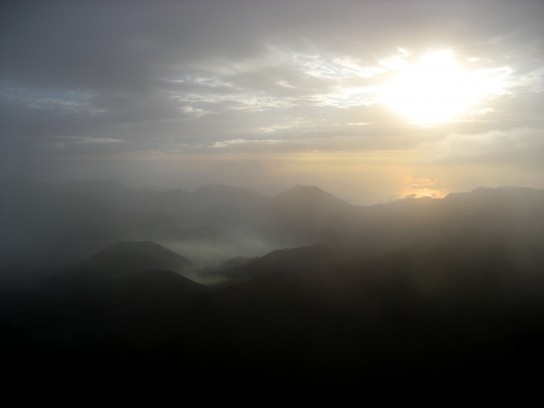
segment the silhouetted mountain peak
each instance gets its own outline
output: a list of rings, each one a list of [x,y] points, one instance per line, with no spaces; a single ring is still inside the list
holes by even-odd
[[[334,243],[350,229],[353,222],[352,218],[356,207],[315,186],[309,186],[297,185],[289,190],[279,194],[267,201],[260,209],[261,214],[271,231],[276,231],[280,236],[285,233],[299,240],[299,242],[293,242],[288,245],[307,243]]]
[[[118,251],[127,251],[131,253],[134,251],[165,251],[172,252],[158,244],[152,241],[120,241],[104,249],[97,254],[101,254],[109,252]]]
[[[294,204],[303,203],[310,205],[325,204],[346,207],[351,206],[350,204],[323,190],[316,186],[300,185],[296,185],[285,192],[279,194],[272,198],[269,202],[276,203]]]
[[[298,194],[320,195],[327,195],[331,196],[333,195],[323,190],[317,186],[315,185],[303,185],[297,184],[287,191],[287,193]]]
[[[319,192],[323,192],[325,191],[315,185],[307,185],[297,184],[290,189],[290,190],[297,191],[304,191],[308,192],[312,191]]]
[[[125,276],[147,270],[158,269],[169,270],[180,273],[190,266],[192,262],[182,256],[165,248],[160,245],[150,241],[142,241],[140,242],[119,242],[108,247],[81,262],[70,269],[67,273],[82,276],[112,278]]]

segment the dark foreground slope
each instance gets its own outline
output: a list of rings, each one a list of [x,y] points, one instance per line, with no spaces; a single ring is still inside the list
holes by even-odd
[[[499,384],[512,387],[521,377],[528,384],[535,384],[536,379],[523,369],[529,359],[543,363],[540,343],[543,338],[544,263],[524,271],[496,248],[472,243],[418,245],[383,256],[341,263],[335,259],[309,269],[304,269],[306,249],[300,251],[300,269],[292,267],[296,254],[291,253],[283,266],[275,259],[268,266],[267,273],[217,294],[207,304],[204,330],[207,339],[223,338],[227,366],[246,366],[245,371],[276,373],[297,378],[301,386],[349,385],[369,392],[368,384],[384,388],[381,392],[392,392],[392,386],[410,393],[440,391],[462,392],[465,387],[474,391],[492,388]]]
[[[541,263],[528,269],[519,266],[497,248],[481,244],[444,242],[430,245],[417,245],[374,258],[345,257],[346,249],[317,246],[272,254],[248,265],[254,269],[251,281],[209,290],[172,272],[155,270],[125,274],[106,291],[83,294],[76,291],[53,294],[35,293],[33,300],[20,305],[15,319],[3,319],[10,326],[9,336],[2,341],[3,359],[16,378],[35,384],[63,383],[78,388],[98,385],[101,389],[142,387],[147,390],[191,393],[218,392],[263,398],[282,395],[317,396],[323,393],[341,398],[336,390],[376,402],[421,401],[440,403],[439,398],[480,394],[490,400],[503,397],[505,392],[539,386],[540,378],[527,368],[544,363],[541,344],[544,339],[544,288]]]
[[[5,335],[2,342],[4,357],[13,363],[15,370],[21,370],[24,375],[35,376],[38,371],[49,378],[44,370],[69,381],[73,376],[101,374],[105,378],[110,375],[110,368],[116,364],[118,352],[135,353],[139,350],[159,350],[169,339],[169,334],[189,313],[195,302],[207,294],[207,288],[180,275],[190,264],[188,260],[152,242],[122,242],[109,247],[52,278],[34,289],[20,290],[5,290],[2,294],[2,322]],[[33,368],[27,372],[24,362]]]
[[[342,245],[315,245],[274,251],[260,258],[236,260],[213,272],[231,280],[230,284],[207,288],[166,269],[186,268],[189,261],[152,243],[126,243],[108,248],[35,289],[4,291],[0,297],[2,317],[1,357],[14,385],[85,389],[125,391],[134,396],[135,390],[188,395],[233,394],[260,404],[275,397],[282,406],[327,397],[335,407],[350,396],[382,406],[411,404],[441,406],[454,401],[488,403],[513,398],[517,405],[540,388],[541,376],[533,369],[544,364],[544,235],[541,194],[533,191],[481,189],[466,195],[455,195],[443,201],[409,201],[372,209],[375,215],[364,223],[373,236],[389,243],[377,251],[368,250],[363,234]]]

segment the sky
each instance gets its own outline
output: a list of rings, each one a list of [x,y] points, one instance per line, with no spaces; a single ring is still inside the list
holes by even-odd
[[[3,1],[0,10],[0,165],[1,176],[25,176],[48,182],[82,178],[113,178],[132,187],[193,189],[207,183],[228,184],[273,194],[297,184],[316,185],[355,204],[371,204],[411,196],[441,197],[451,192],[466,191],[481,186],[511,185],[544,188],[544,6],[543,0],[399,1],[248,1],[18,1]]]

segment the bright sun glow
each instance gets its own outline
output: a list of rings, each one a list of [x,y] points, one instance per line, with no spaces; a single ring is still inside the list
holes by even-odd
[[[415,64],[407,64],[399,70],[399,74],[384,87],[383,98],[384,102],[394,110],[414,122],[425,125],[450,121],[464,114],[469,113],[469,109],[485,98],[505,93],[504,84],[499,72],[491,70],[466,70],[456,60],[454,54],[450,49],[424,54]]]

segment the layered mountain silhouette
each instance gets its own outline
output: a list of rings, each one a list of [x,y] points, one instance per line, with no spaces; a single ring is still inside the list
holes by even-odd
[[[189,260],[152,242],[120,242],[107,248],[48,279],[36,287],[25,292],[7,292],[6,306],[10,308],[4,315],[9,335],[6,343],[15,353],[21,348],[23,354],[34,352],[34,347],[47,347],[54,353],[100,353],[106,352],[121,345],[124,350],[138,350],[144,348],[153,348],[169,340],[167,333],[177,328],[177,322],[183,321],[196,301],[207,294],[207,288],[181,275],[192,264]]]
[[[225,186],[206,186],[193,192],[132,190],[112,182],[91,181],[55,185],[13,180],[2,183],[2,191],[9,194],[2,204],[3,243],[3,285],[0,295],[1,358],[13,372],[22,375],[31,366],[33,375],[46,377],[45,366],[66,383],[84,383],[101,378],[112,384],[139,385],[157,389],[183,387],[244,392],[249,390],[322,390],[338,386],[357,391],[378,402],[383,390],[392,386],[402,395],[425,395],[457,389],[487,392],[498,386],[512,389],[521,379],[526,386],[536,386],[537,378],[525,375],[523,363],[544,364],[544,191],[510,187],[477,189],[471,192],[452,194],[441,200],[412,198],[369,207],[353,206],[316,187],[299,186],[273,197]],[[262,253],[238,253],[236,257],[205,265],[195,263],[192,254],[217,251],[219,245],[235,247],[237,239],[257,243]],[[32,268],[25,264],[27,257],[53,252],[36,259]],[[206,286],[188,278],[198,277]]]
[[[259,209],[260,218],[266,223],[269,229],[280,236],[283,234],[283,239],[294,238],[306,243],[327,242],[338,242],[338,239],[344,239],[349,236],[353,228],[352,223],[357,220],[355,207],[314,186],[305,186],[297,185],[291,189],[274,197],[263,204]]]
[[[181,274],[191,265],[191,261],[153,242],[147,241],[145,242],[120,242],[110,246],[70,268],[62,275],[81,278],[110,279],[119,278],[139,272],[155,269],[170,270]]]

